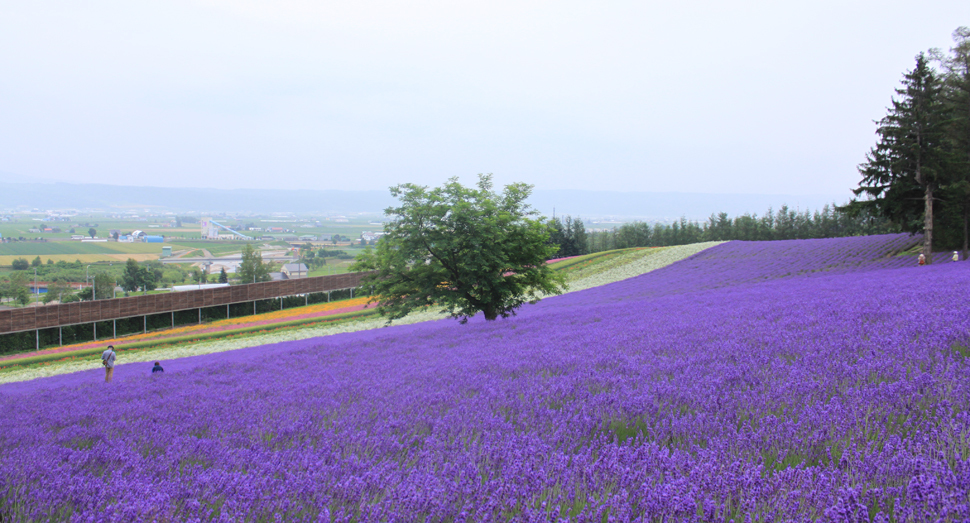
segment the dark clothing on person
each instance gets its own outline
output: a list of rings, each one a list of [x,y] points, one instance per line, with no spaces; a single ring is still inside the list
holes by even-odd
[[[152,368],[152,373],[164,372],[164,370],[161,365],[157,364]]]

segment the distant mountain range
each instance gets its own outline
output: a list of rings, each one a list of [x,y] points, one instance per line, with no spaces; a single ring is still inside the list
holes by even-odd
[[[0,179],[0,210],[45,210],[68,209],[114,212],[132,210],[139,212],[152,211],[165,211],[205,213],[258,213],[291,212],[299,214],[329,214],[378,213],[397,203],[386,190],[355,191],[321,190],[171,188],[59,183],[16,183]],[[849,199],[849,193],[841,197],[833,195],[782,195],[627,192],[537,189],[529,200],[532,206],[545,215],[570,215],[587,219],[599,219],[667,221],[685,217],[692,220],[705,218],[716,212],[726,212],[732,216],[744,213],[762,214],[770,207],[776,210],[783,204],[802,210],[815,210],[832,203],[843,204]]]

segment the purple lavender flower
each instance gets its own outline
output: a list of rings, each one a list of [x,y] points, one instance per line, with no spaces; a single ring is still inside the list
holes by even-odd
[[[95,371],[0,386],[0,511],[14,520],[97,521],[660,521],[815,521],[964,520],[970,517],[970,361],[970,316],[964,289],[970,287],[970,269],[957,262],[917,268],[910,257],[893,255],[917,240],[905,235],[822,240],[727,243],[642,277],[541,301],[508,320],[461,325],[447,320],[273,345],[172,361],[163,379],[150,379],[138,368],[120,365],[110,387],[99,381]]]

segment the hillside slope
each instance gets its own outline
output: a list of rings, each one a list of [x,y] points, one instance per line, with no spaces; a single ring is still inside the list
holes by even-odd
[[[765,521],[914,521],[967,519],[970,490],[970,364],[970,312],[964,291],[970,283],[967,263],[942,263],[925,267],[886,267],[893,237],[852,242],[726,244],[639,277],[546,300],[505,321],[429,322],[276,344],[173,361],[164,376],[148,376],[145,368],[122,367],[109,387],[92,372],[0,386],[0,416],[10,429],[0,434],[0,509],[37,518],[199,520],[379,521],[406,520],[451,521],[737,521],[744,517]],[[798,271],[774,262],[785,252],[815,260]],[[694,265],[704,255],[739,262],[732,263]],[[821,255],[837,247],[839,264]]]
[[[0,383],[28,380],[98,368],[100,364],[99,358],[89,355],[74,358],[71,351],[84,351],[114,343],[123,354],[121,360],[126,363],[159,361],[231,350],[290,340],[304,339],[386,327],[386,321],[377,317],[337,323],[288,328],[264,334],[239,336],[234,328],[265,324],[267,330],[279,322],[306,316],[325,319],[328,315],[352,309],[332,309],[327,303],[313,306],[296,308],[264,314],[217,321],[207,324],[185,326],[174,329],[74,345],[0,358],[0,363],[8,364],[19,359],[27,361],[34,356],[65,358],[22,367],[0,367]],[[568,286],[567,293],[626,279],[661,268],[718,244],[718,241],[691,245],[645,249],[630,249],[597,254],[581,258],[595,258],[567,275]],[[444,315],[433,310],[413,313],[393,323],[398,325],[440,320]],[[202,333],[207,331],[220,331],[226,333],[211,341],[181,341],[174,347],[165,340]],[[133,351],[124,350],[125,344],[156,340],[162,347]],[[356,310],[363,306],[365,300],[344,301]]]

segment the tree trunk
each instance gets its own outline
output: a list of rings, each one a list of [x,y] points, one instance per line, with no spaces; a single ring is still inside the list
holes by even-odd
[[[924,242],[922,252],[926,259],[926,264],[932,264],[932,254],[933,217],[933,188],[932,184],[927,183],[925,187],[925,195],[924,238]]]
[[[487,321],[492,321],[497,318],[498,314],[494,306],[490,305],[486,305],[483,309],[484,316]]]
[[[970,221],[970,210],[965,208],[963,215],[963,225],[964,239],[962,253],[962,258],[965,262],[967,260],[968,248],[968,239],[970,239],[970,236],[968,236],[968,221]]]

